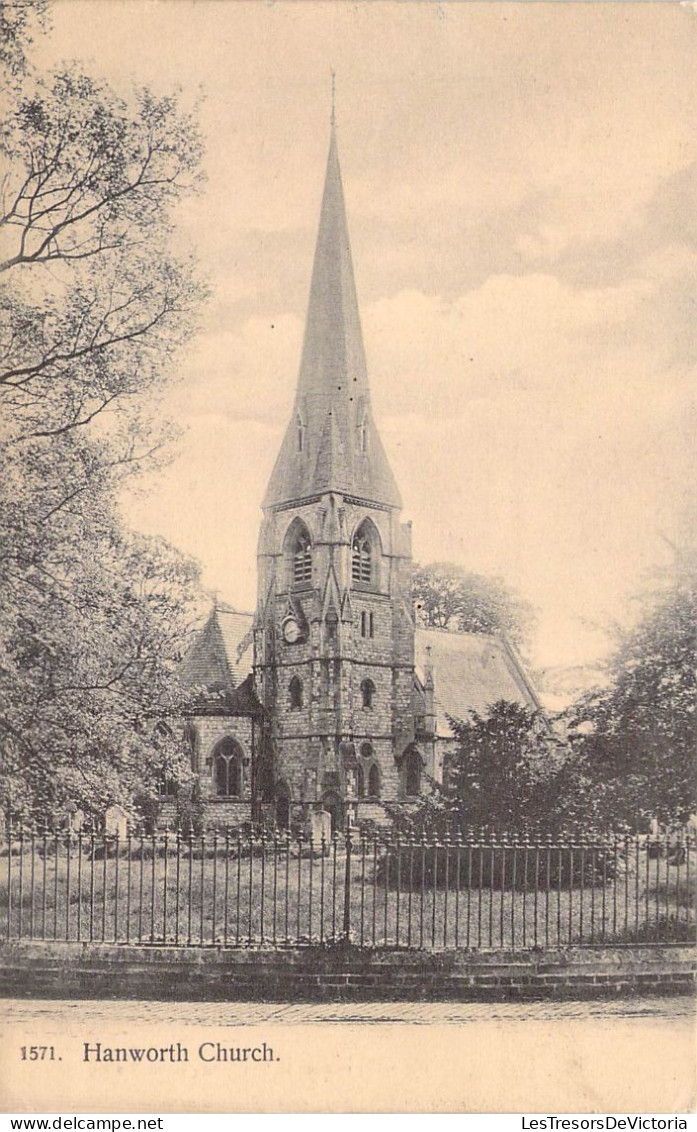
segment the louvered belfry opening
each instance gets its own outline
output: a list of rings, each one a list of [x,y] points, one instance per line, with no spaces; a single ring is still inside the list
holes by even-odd
[[[360,532],[354,537],[352,548],[352,581],[356,584],[370,585],[372,579],[372,565],[373,559],[371,541],[364,533]]]
[[[312,549],[309,537],[305,532],[301,531],[296,538],[293,551],[293,582],[295,586],[309,585],[312,580]]]

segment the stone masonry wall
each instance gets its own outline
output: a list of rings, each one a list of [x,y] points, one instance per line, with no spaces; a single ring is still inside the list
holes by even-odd
[[[319,802],[325,789],[335,790],[346,802],[356,799],[356,771],[337,748],[337,740],[351,740],[358,753],[362,742],[371,742],[379,768],[382,799],[397,801],[405,794],[398,758],[414,736],[413,696],[414,628],[409,612],[410,525],[401,525],[394,510],[360,504],[334,494],[265,515],[259,542],[259,626],[256,637],[256,676],[261,698],[271,718],[269,737],[276,753],[276,774],[288,783],[293,802]],[[354,584],[351,574],[351,545],[355,529],[368,518],[373,525],[374,575],[371,584]],[[311,584],[297,589],[292,584],[292,562],[289,550],[299,520],[306,526],[313,544],[313,574]],[[289,614],[302,621],[305,636],[292,644],[283,639],[282,625]],[[303,706],[292,705],[289,686],[294,677],[302,681]],[[369,679],[376,688],[371,707],[364,706],[361,685]],[[325,614],[332,609],[335,627],[332,631]],[[366,632],[362,632],[361,614],[365,614]]]
[[[312,999],[393,1001],[422,999],[459,1001],[546,998],[580,999],[630,995],[695,993],[695,951],[689,947],[643,948],[595,948],[540,952],[452,952],[432,953],[358,949],[350,947],[267,950],[116,946],[107,944],[23,943],[0,944],[0,993],[16,997],[92,998],[111,997],[174,1000],[216,1000],[296,1001]]]
[[[205,804],[205,826],[210,829],[216,826],[237,825],[250,820],[252,816],[252,762],[255,751],[254,719],[249,716],[200,715],[191,719],[197,734],[197,759],[202,800]],[[242,791],[240,798],[226,799],[216,797],[213,759],[217,744],[226,737],[234,739],[241,748],[243,757],[242,774]]]

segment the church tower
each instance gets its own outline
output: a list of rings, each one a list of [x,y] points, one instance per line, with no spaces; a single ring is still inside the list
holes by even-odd
[[[255,621],[255,680],[266,718],[266,796],[274,799],[279,823],[321,807],[330,812],[337,826],[352,816],[380,818],[383,801],[394,801],[417,792],[419,768],[413,746],[414,626],[410,592],[411,528],[400,522],[401,499],[373,417],[349,240],[335,126],[333,121],[298,383],[292,415],[266,491],[258,550],[258,605]]]

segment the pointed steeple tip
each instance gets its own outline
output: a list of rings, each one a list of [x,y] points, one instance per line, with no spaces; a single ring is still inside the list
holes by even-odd
[[[331,70],[331,109],[330,122],[332,133],[336,128],[336,73],[333,67]]]
[[[336,118],[336,76],[332,68],[331,133],[294,411],[264,498],[264,508],[332,491],[400,508],[401,499],[371,414],[367,369],[359,315],[337,143]]]

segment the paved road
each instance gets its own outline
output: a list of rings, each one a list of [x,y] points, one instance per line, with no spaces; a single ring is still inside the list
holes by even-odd
[[[695,1003],[689,996],[590,1001],[503,1003],[434,1003],[412,1002],[386,1003],[253,1003],[220,1002],[198,1003],[105,1000],[81,1000],[77,1001],[0,999],[0,1013],[6,1025],[45,1021],[118,1022],[180,1023],[194,1025],[239,1026],[283,1023],[296,1024],[323,1023],[456,1024],[498,1021],[609,1019],[679,1019],[686,1023],[695,1018]]]

